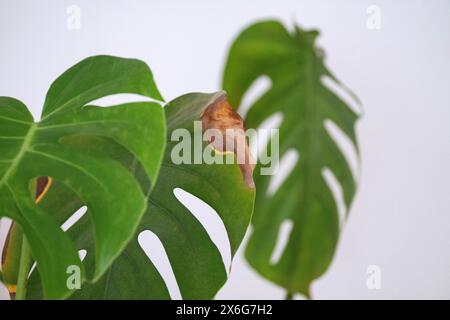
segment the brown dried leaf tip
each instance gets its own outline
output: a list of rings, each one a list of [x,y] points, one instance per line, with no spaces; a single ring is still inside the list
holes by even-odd
[[[233,110],[229,104],[225,92],[214,100],[203,112],[201,116],[202,128],[210,143],[214,149],[220,152],[232,152],[236,155],[237,161],[246,184],[250,188],[255,188],[253,177],[253,171],[255,166],[255,162],[250,152],[247,140],[245,133],[244,122],[240,115]]]

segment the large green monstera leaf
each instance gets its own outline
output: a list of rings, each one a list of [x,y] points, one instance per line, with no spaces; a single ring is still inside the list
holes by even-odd
[[[143,231],[150,230],[158,237],[165,250],[180,292],[183,299],[211,299],[227,280],[227,271],[220,252],[201,223],[175,196],[174,189],[179,188],[197,197],[208,204],[216,211],[223,223],[230,243],[231,255],[234,255],[244,236],[252,215],[254,200],[254,189],[247,186],[237,164],[204,164],[174,163],[171,156],[174,148],[180,142],[170,139],[174,130],[180,129],[189,134],[189,141],[193,147],[194,121],[199,121],[205,109],[224,97],[222,92],[213,94],[191,93],[180,97],[169,103],[165,108],[168,130],[166,151],[157,182],[148,200],[148,208],[133,238],[121,255],[97,283],[87,283],[71,297],[75,299],[171,299],[167,285],[160,273],[141,247],[137,239]],[[117,159],[129,168],[139,179],[143,188],[147,189],[147,182],[142,168],[135,165],[134,156],[111,140],[80,136],[67,139],[65,143],[86,152],[93,151],[86,146],[97,145],[96,151]],[[42,202],[43,207],[57,208],[53,216],[62,223],[83,204],[74,193],[59,185],[49,190]],[[88,222],[86,214],[74,226],[67,231],[77,244],[77,248],[88,250],[84,262],[88,274],[94,265],[91,254],[94,249],[94,238],[91,230],[87,228]],[[32,275],[29,291],[29,298],[37,299],[41,297],[39,283],[37,275]],[[207,143],[203,141],[203,147],[210,148]]]
[[[297,292],[310,296],[310,283],[325,272],[332,261],[340,231],[337,204],[323,174],[325,168],[329,169],[334,175],[341,188],[347,212],[355,194],[356,183],[345,157],[335,141],[326,130],[325,120],[332,121],[349,139],[357,151],[355,125],[358,115],[322,83],[322,77],[327,76],[338,86],[342,86],[324,66],[322,53],[315,44],[318,31],[305,31],[296,26],[291,34],[277,21],[268,21],[255,24],[243,31],[232,45],[225,69],[223,87],[228,93],[230,104],[237,107],[241,104],[244,95],[255,80],[262,76],[270,77],[271,86],[250,108],[245,119],[247,127],[256,128],[276,113],[282,113],[282,120],[279,130],[279,146],[280,158],[292,150],[298,153],[298,160],[290,173],[275,192],[268,190],[272,176],[255,175],[257,192],[252,234],[246,249],[246,257],[252,267],[265,277],[287,289],[290,295]],[[280,227],[287,220],[293,226],[278,262],[271,259],[277,243]]]
[[[58,78],[49,89],[43,108],[41,121],[35,122],[24,104],[14,98],[0,97],[0,216],[10,217],[21,227],[27,239],[42,282],[44,297],[52,299],[65,298],[72,293],[67,286],[68,266],[78,266],[83,270],[75,245],[68,235],[61,230],[59,221],[53,217],[55,208],[50,208],[35,204],[35,182],[37,177],[51,177],[53,184],[64,186],[79,198],[81,202],[89,207],[89,227],[93,235],[93,251],[94,263],[91,280],[99,279],[125,247],[134,233],[147,207],[146,199],[149,191],[143,189],[134,175],[118,161],[105,154],[82,152],[63,142],[79,135],[108,138],[120,145],[134,156],[142,167],[144,176],[153,183],[157,176],[165,147],[165,121],[164,112],[160,104],[151,102],[127,103],[107,108],[86,106],[89,102],[110,95],[122,93],[137,94],[158,100],[162,100],[153,80],[152,74],[146,64],[140,61],[107,56],[97,56],[86,59],[72,67]],[[95,149],[96,145],[88,145],[88,149]]]

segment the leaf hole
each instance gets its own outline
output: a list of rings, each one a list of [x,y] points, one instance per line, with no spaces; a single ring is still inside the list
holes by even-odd
[[[359,100],[348,88],[343,85],[338,83],[330,77],[326,75],[322,75],[320,80],[323,85],[331,91],[349,106],[352,111],[359,115],[363,114],[362,113],[362,109],[361,104]]]
[[[294,224],[292,220],[290,219],[286,219],[280,224],[276,244],[272,252],[270,260],[270,264],[273,265],[277,264],[280,260],[285,249],[289,241],[289,238],[293,228]]]
[[[124,93],[117,93],[119,94],[114,94],[106,96],[89,102],[85,105],[91,105],[101,107],[106,107],[123,104],[127,103],[142,102],[152,102],[161,103],[154,99],[144,96],[138,94]]]
[[[265,152],[269,142],[272,137],[274,133],[273,130],[279,129],[282,123],[283,119],[283,114],[280,112],[278,112],[265,119],[256,130],[256,136],[251,136],[249,140],[250,148],[251,152],[257,159],[261,158],[261,155]]]
[[[5,243],[8,233],[12,223],[12,220],[9,218],[1,218],[0,221],[0,257],[2,257]],[[0,270],[1,268],[1,262],[0,264]]]
[[[347,209],[345,204],[343,192],[342,188],[339,182],[333,172],[327,167],[322,169],[321,173],[333,196],[336,204],[339,218],[339,224],[342,228],[342,226],[345,221]]]
[[[239,114],[244,118],[253,104],[257,101],[268,91],[269,91],[272,86],[272,82],[269,77],[264,75],[257,78],[246,91],[243,97],[240,105],[238,111]],[[237,107],[236,105],[232,107]]]
[[[344,156],[349,166],[351,171],[354,178],[359,177],[360,173],[359,165],[358,160],[359,159],[358,154],[351,140],[332,120],[326,119],[324,122],[324,126],[326,130]]]
[[[280,161],[279,168],[275,174],[271,176],[268,188],[266,194],[270,196],[276,193],[276,192],[281,186],[294,169],[299,159],[299,152],[295,149],[289,149],[283,156]]]
[[[231,248],[226,228],[222,220],[215,210],[208,204],[192,194],[180,188],[175,188],[173,192],[175,196],[191,213],[199,222],[203,227],[221,255],[224,266],[228,274],[231,267]]]
[[[81,261],[84,261],[85,257],[86,259],[87,254],[87,250],[83,249],[82,249],[78,251],[79,257]]]
[[[141,232],[138,236],[138,241],[139,245],[158,271],[163,279],[166,285],[172,300],[181,300],[182,296],[175,276],[166,251],[160,239],[156,234],[149,230],[146,230]]]
[[[64,231],[66,231],[69,229],[85,215],[87,211],[87,207],[85,206],[83,206],[74,213],[61,225],[61,229]]]

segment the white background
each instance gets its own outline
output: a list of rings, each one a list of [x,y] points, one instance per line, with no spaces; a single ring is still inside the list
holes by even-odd
[[[87,56],[101,54],[140,58],[148,63],[166,100],[191,91],[211,92],[219,89],[222,69],[228,46],[240,29],[258,19],[277,18],[289,25],[294,21],[307,28],[318,28],[321,32],[320,43],[327,52],[327,64],[342,81],[357,93],[364,105],[365,115],[357,126],[362,150],[362,172],[360,188],[349,219],[343,232],[334,261],[328,272],[312,286],[313,296],[318,299],[333,298],[377,299],[382,298],[450,298],[450,81],[450,1],[261,1],[119,1],[1,1],[0,5],[0,94],[15,97],[27,104],[37,119],[49,84],[64,70]],[[250,269],[239,253],[234,263],[230,279],[217,298],[283,298],[284,291],[261,278]],[[382,278],[380,291],[366,288],[367,267],[373,264],[380,266]],[[381,30],[371,30],[366,27],[367,7],[374,4],[381,8]],[[81,10],[81,30],[67,29],[67,7],[77,4]]]

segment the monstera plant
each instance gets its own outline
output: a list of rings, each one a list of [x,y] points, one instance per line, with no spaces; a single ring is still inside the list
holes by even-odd
[[[289,299],[295,292],[310,297],[310,284],[326,271],[332,260],[340,232],[337,203],[322,173],[327,169],[334,175],[341,188],[347,213],[355,193],[356,182],[344,155],[323,124],[330,120],[346,135],[358,151],[355,126],[358,115],[321,81],[326,76],[337,85],[343,87],[323,64],[323,52],[316,47],[317,32],[296,28],[290,33],[277,21],[266,21],[251,26],[242,32],[231,47],[225,69],[223,87],[226,92],[185,94],[165,104],[146,63],[142,61],[109,56],[96,56],[85,59],[65,72],[51,85],[45,100],[40,121],[35,121],[25,105],[14,98],[0,97],[0,216],[13,220],[3,249],[1,279],[14,299],[174,299],[162,274],[141,247],[138,238],[144,232],[151,231],[162,243],[182,299],[212,299],[228,278],[229,267],[224,264],[221,253],[205,227],[176,195],[177,188],[196,197],[213,208],[224,225],[233,258],[251,222],[253,229],[245,253],[249,264],[263,276],[285,288]],[[212,138],[201,140],[200,148],[219,158],[233,158],[233,162],[173,162],[173,154],[179,147],[173,133],[180,129],[190,138],[188,148],[197,149],[195,122],[206,128],[224,132],[228,129],[245,130],[244,122],[234,109],[241,110],[243,98],[253,83],[262,76],[270,77],[271,87],[250,107],[245,119],[246,128],[257,128],[274,114],[283,115],[278,137],[281,158],[293,150],[300,156],[289,175],[275,191],[270,190],[272,175],[261,175],[263,164],[253,165],[246,139],[231,138],[231,144],[220,145]],[[274,263],[271,258],[279,237],[280,226],[288,220],[293,226],[281,257]],[[139,100],[106,107],[95,105],[98,99],[122,93],[139,95]],[[74,270],[79,272],[80,286],[71,286],[69,279]],[[239,144],[243,144],[245,152],[244,162],[237,161]],[[87,212],[80,217],[73,214],[85,206]],[[74,218],[69,228],[60,227]],[[83,260],[80,255],[81,249],[87,252]]]
[[[271,87],[249,107],[245,120],[247,128],[257,128],[266,120],[279,112],[283,116],[279,131],[279,153],[281,158],[292,150],[298,154],[298,160],[287,177],[276,191],[268,190],[272,176],[258,174],[261,170],[255,170],[255,180],[257,191],[253,221],[253,230],[245,254],[250,265],[263,276],[285,288],[289,299],[295,292],[310,297],[311,282],[321,276],[327,269],[333,258],[340,230],[337,205],[323,175],[325,167],[331,171],[341,187],[347,213],[355,194],[356,182],[345,157],[333,138],[326,130],[325,121],[331,121],[349,138],[354,147],[359,150],[354,127],[358,116],[346,103],[323,84],[322,80],[325,76],[348,92],[324,65],[323,51],[316,46],[317,30],[306,31],[296,26],[290,34],[278,21],[264,21],[253,25],[244,30],[233,43],[228,56],[223,79],[223,87],[228,93],[230,104],[239,107],[245,94],[256,80],[263,76],[270,77]],[[277,242],[280,226],[287,220],[293,225],[280,259],[274,263],[271,257]]]
[[[163,101],[147,65],[141,61],[107,56],[99,56],[86,59],[69,69],[52,84],[45,100],[41,120],[36,123],[26,107],[20,101],[6,97],[0,97],[0,216],[7,216],[14,221],[3,251],[2,264],[2,280],[17,299],[101,298],[134,298],[139,299],[170,298],[165,282],[137,242],[138,234],[148,229],[154,232],[163,243],[183,298],[212,298],[228,277],[219,251],[202,225],[174,195],[174,188],[181,188],[208,203],[215,209],[222,220],[228,234],[232,255],[236,252],[248,226],[253,208],[254,190],[245,183],[238,165],[173,165],[170,158],[170,131],[177,128],[193,129],[193,122],[200,119],[205,111],[226,100],[223,93],[210,94],[192,93],[171,101],[163,110]],[[105,108],[88,104],[94,100],[117,93],[134,93],[155,101],[131,102]],[[68,273],[74,266],[80,269],[84,281],[80,290],[73,290],[67,285]],[[75,211],[85,205],[89,211],[65,233],[59,228]],[[88,252],[82,263],[77,252],[82,249]],[[33,261],[37,262],[37,270],[30,273]]]

